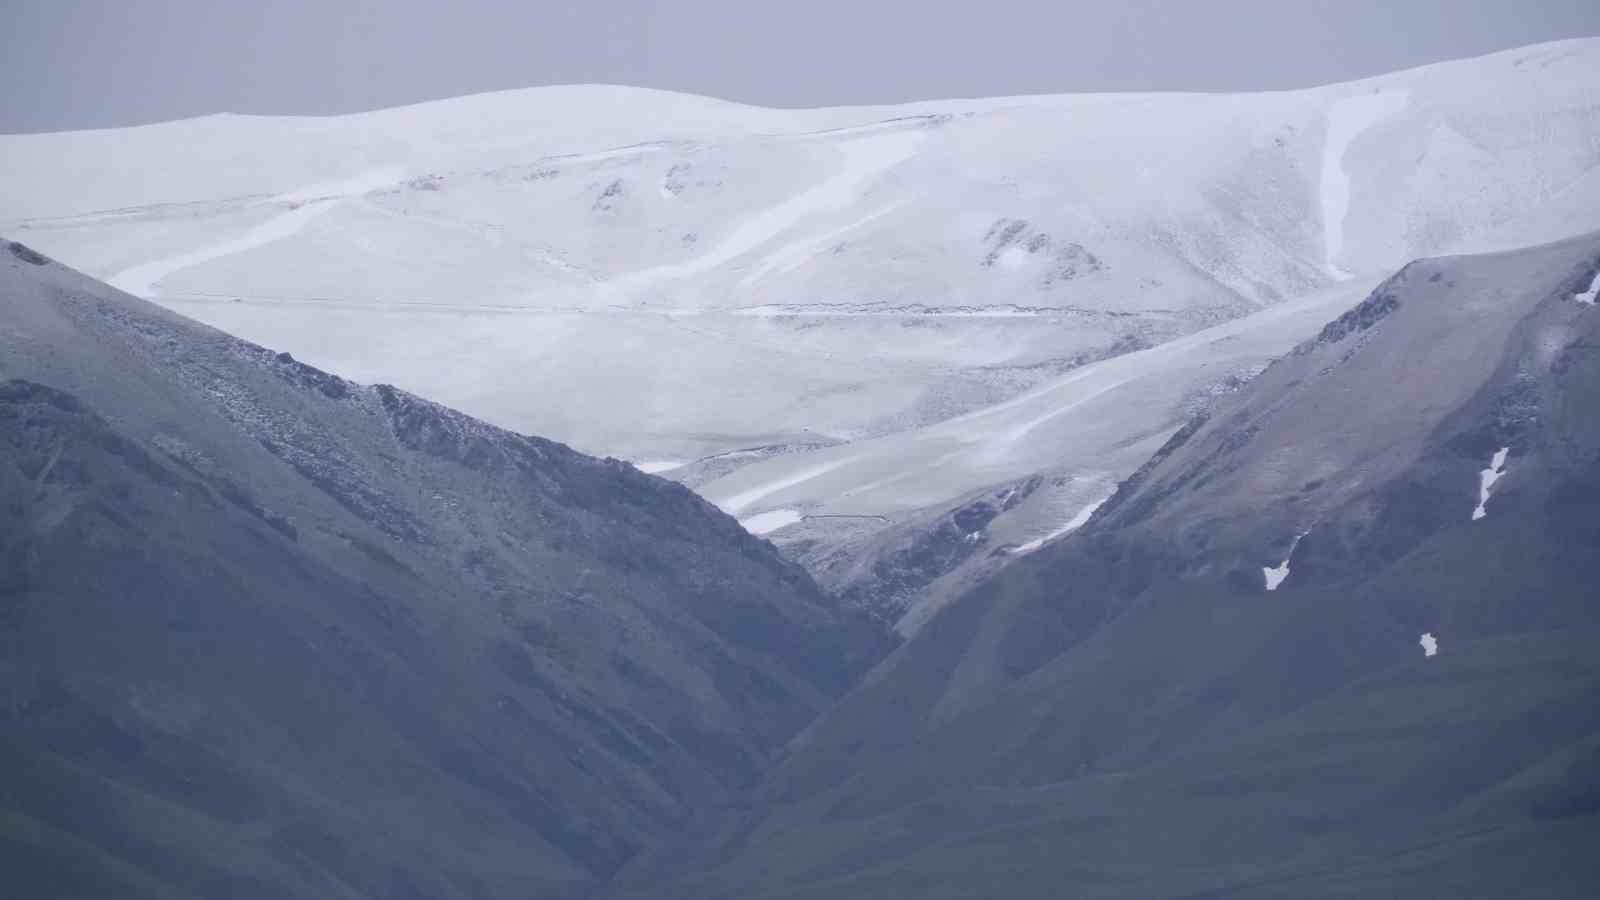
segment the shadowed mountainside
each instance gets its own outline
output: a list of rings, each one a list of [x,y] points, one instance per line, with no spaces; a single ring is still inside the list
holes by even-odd
[[[885,635],[838,610],[803,571],[685,488],[544,440],[502,431],[390,387],[354,384],[127,296],[9,242],[0,254],[0,581],[0,852],[10,885],[33,885],[35,896],[214,897],[578,897],[648,844],[697,823],[764,772],[780,747],[889,647]]]

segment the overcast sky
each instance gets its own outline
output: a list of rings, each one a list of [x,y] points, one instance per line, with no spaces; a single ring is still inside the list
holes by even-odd
[[[571,3],[526,0],[0,0],[0,132],[126,125],[217,112],[329,114],[498,89],[560,83],[601,82],[652,86],[775,106],[810,106],[1024,93],[1150,89],[1237,90],[1308,86],[1552,39],[1600,34],[1600,0],[855,0],[589,0]]]

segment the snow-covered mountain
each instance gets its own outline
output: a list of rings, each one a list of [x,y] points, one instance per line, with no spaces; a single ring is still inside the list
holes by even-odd
[[[1580,39],[1293,93],[1043,96],[785,112],[615,86],[540,88],[320,120],[223,116],[130,129],[0,137],[0,859],[34,894],[148,897],[811,897],[1594,896],[1600,771],[1595,583],[1600,575],[1600,41]],[[593,459],[531,432],[634,461]]]
[[[886,537],[880,525],[913,527],[1036,474],[1047,481],[981,540],[1025,549],[1070,524],[1207,398],[1249,377],[1405,262],[1422,255],[1530,244],[1600,227],[1600,41],[1575,39],[1310,90],[1239,95],[1149,94],[1037,96],[788,112],[634,88],[583,86],[512,91],[328,119],[218,116],[137,128],[0,137],[0,231],[168,307],[356,379],[391,382],[521,431],[544,434],[686,480],[760,531],[827,546]]]

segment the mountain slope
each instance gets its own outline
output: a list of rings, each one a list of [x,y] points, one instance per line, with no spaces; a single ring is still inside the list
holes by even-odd
[[[772,529],[771,538],[829,588],[911,634],[947,599],[978,577],[1078,525],[1188,417],[1201,414],[1361,298],[1373,282],[1357,279],[1151,348],[1084,365],[1065,376],[1003,402],[929,426],[878,438],[770,456],[708,480],[693,479],[694,469],[673,473],[753,528],[783,512],[800,522]]]
[[[1596,824],[1600,615],[1593,586],[1600,577],[1600,355],[1600,318],[1590,294],[1600,271],[1600,235],[1515,252],[1417,261],[1171,440],[1076,532],[1011,565],[949,605],[802,736],[716,853],[698,861],[716,873],[686,880],[683,896],[1178,897],[1215,896],[1592,896],[1600,877],[1589,847]]]
[[[518,431],[548,435],[689,484],[802,563],[831,592],[910,635],[943,603],[1007,562],[1072,527],[1181,425],[1293,347],[1399,265],[1420,255],[1529,246],[1600,227],[1600,41],[1573,39],[1307,90],[1237,95],[1147,94],[1012,97],[819,110],[770,110],[681,95],[608,86],[539,87],[331,118],[218,116],[131,129],[0,137],[0,228],[123,288],[351,379],[391,382]]]
[[[0,228],[94,275],[352,378],[389,381],[519,430],[556,436],[585,450],[667,463],[750,447],[850,442],[938,422],[1004,400],[1092,360],[1164,342],[1358,275],[1385,274],[1412,257],[1550,231],[1556,238],[1599,226],[1586,187],[1600,163],[1600,42],[1579,39],[1304,91],[1239,95],[1152,94],[1019,97],[801,111],[763,109],[653,91],[591,85],[514,91],[334,118],[215,117],[120,130],[0,137]]]
[[[51,896],[427,897],[579,896],[648,844],[693,825],[761,773],[778,749],[886,648],[880,633],[840,613],[801,570],[684,488],[546,441],[505,432],[390,387],[362,387],[133,299],[8,242],[0,260],[0,659],[6,688],[0,720],[0,846],[10,882]]]

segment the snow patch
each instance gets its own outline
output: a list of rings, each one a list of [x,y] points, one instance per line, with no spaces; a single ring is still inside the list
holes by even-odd
[[[1352,274],[1338,265],[1338,258],[1343,253],[1345,241],[1345,225],[1350,206],[1351,176],[1344,166],[1344,158],[1349,148],[1361,134],[1404,109],[1408,104],[1409,92],[1404,90],[1390,90],[1344,98],[1333,104],[1327,115],[1327,130],[1321,166],[1320,195],[1324,229],[1325,263],[1329,272],[1341,280],[1350,278]]]
[[[1435,636],[1431,632],[1421,634],[1418,642],[1423,649],[1425,657],[1432,657],[1436,655],[1438,651],[1438,642]]]
[[[1292,556],[1299,543],[1308,532],[1302,532],[1295,537],[1291,544],[1288,554],[1278,567],[1263,567],[1266,591],[1275,591],[1289,575]]]
[[[1486,505],[1491,493],[1492,488],[1505,474],[1504,468],[1509,452],[1509,448],[1502,448],[1493,455],[1488,468],[1480,471],[1480,497],[1479,502],[1472,514],[1472,520],[1476,521],[1486,517],[1487,513]]]
[[[1583,305],[1595,305],[1598,296],[1600,298],[1600,271],[1597,271],[1587,291],[1574,295],[1574,300]]]
[[[689,464],[685,461],[671,460],[655,460],[651,461],[638,461],[630,463],[638,470],[646,474],[655,474],[675,470]]]
[[[1266,590],[1274,592],[1287,577],[1289,573],[1289,561],[1287,557],[1277,568],[1263,568]]]
[[[761,513],[739,521],[742,526],[753,535],[763,535],[780,529],[796,523],[802,520],[802,515],[795,509],[778,509]]]
[[[1079,529],[1089,521],[1095,511],[1109,499],[1110,494],[1085,506],[1070,520],[1059,528],[1040,538],[1028,542],[1019,546],[1012,551],[1015,556],[1030,553],[1040,548],[1045,544],[1068,533]]]

